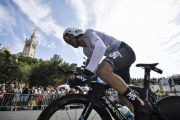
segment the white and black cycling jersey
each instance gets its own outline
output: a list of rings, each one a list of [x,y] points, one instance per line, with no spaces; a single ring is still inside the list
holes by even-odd
[[[104,33],[90,29],[88,29],[85,31],[84,38],[86,43],[88,47],[84,47],[83,50],[84,54],[88,57],[89,60],[90,58],[90,61],[87,67],[85,68],[91,71],[92,72],[96,73],[96,69],[100,61],[102,60],[103,56],[107,56],[111,53],[117,50],[118,50],[119,47],[121,43],[121,41],[116,39],[115,38],[108,35]]]

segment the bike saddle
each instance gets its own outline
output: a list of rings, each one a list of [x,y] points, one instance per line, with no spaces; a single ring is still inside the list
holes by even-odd
[[[158,65],[159,63],[146,64],[142,63],[144,64],[136,64],[136,67],[148,67],[152,68]]]

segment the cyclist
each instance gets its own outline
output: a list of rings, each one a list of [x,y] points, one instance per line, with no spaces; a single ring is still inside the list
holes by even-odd
[[[126,85],[131,83],[130,82],[130,75],[129,71],[130,67],[135,61],[136,57],[134,52],[132,48],[124,42],[119,40],[104,33],[91,29],[87,29],[85,32],[81,29],[70,27],[65,30],[63,34],[63,38],[67,44],[71,45],[72,47],[77,48],[80,46],[83,47],[83,51],[86,56],[88,57],[89,63],[86,68],[83,74],[79,75],[78,74],[75,78],[76,82],[81,82],[86,83],[86,82],[91,79],[89,78],[95,74],[107,83],[119,93],[119,97],[123,104],[129,107],[131,111],[133,111],[133,107],[134,105],[135,120],[144,120],[149,118],[150,116],[151,107],[147,101],[146,100],[142,100]],[[103,55],[107,57],[102,60]],[[102,61],[102,62],[100,64],[101,59]]]

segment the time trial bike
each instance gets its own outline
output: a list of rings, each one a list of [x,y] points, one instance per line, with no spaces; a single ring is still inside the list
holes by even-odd
[[[111,88],[108,84],[104,83],[100,83],[96,80],[97,81],[93,80],[88,83],[88,84],[90,88],[87,95],[81,94],[74,94],[66,95],[62,97],[59,98],[47,106],[42,112],[38,118],[38,120],[68,120],[66,119],[73,120],[77,120],[75,119],[84,120],[114,120],[112,119],[119,120],[127,120],[127,119],[117,108],[109,99],[105,94],[105,91],[110,88]],[[161,74],[163,70],[161,70],[156,67],[159,63],[154,63],[152,64],[138,64],[135,66],[144,68],[145,69],[144,82],[144,88],[139,87],[135,86],[128,86],[132,89],[138,92],[141,98],[141,99],[145,99],[149,101],[152,107],[152,112],[151,116],[148,120],[180,120],[180,96],[172,96],[166,97],[162,99],[156,103],[152,103],[150,100],[151,89],[149,89],[150,84],[150,71],[152,70],[156,72]],[[65,74],[73,74],[73,72],[71,71],[65,71],[60,67],[58,65],[58,69]],[[80,90],[77,86],[76,84],[70,87]]]

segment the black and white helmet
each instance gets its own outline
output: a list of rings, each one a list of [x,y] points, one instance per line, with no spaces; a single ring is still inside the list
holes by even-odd
[[[73,27],[69,27],[71,28],[67,28],[64,32],[63,35],[63,39],[67,42],[68,42],[74,37],[78,36],[85,33],[84,32],[82,29],[80,29]]]

